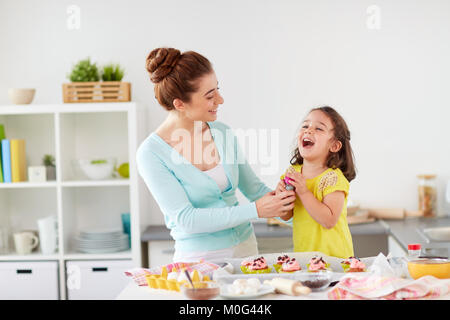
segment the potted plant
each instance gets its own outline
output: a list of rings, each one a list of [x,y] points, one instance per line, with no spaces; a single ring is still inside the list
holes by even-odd
[[[56,172],[55,159],[52,155],[48,154],[45,154],[43,158],[43,164],[46,168],[46,173],[47,181],[54,180],[56,180]]]
[[[115,95],[112,95],[104,96],[105,99],[117,99],[119,92],[119,88],[116,83],[121,81],[124,75],[124,71],[119,64],[108,64],[103,66],[101,74],[101,77],[104,82],[117,82],[115,83],[102,84],[103,89],[104,88],[113,88],[116,90],[105,90],[104,93],[111,93]]]
[[[96,82],[100,79],[98,67],[97,67],[96,63],[91,63],[90,57],[80,61],[72,68],[71,72],[68,76],[71,82],[76,83],[81,83],[78,85],[74,85],[74,89],[85,89],[83,90],[76,90],[77,100],[92,100],[92,96],[94,92],[94,84],[91,82]],[[63,92],[65,102],[70,102],[66,100],[67,92]],[[85,83],[89,81],[89,84]]]
[[[63,84],[63,100],[65,103],[90,102],[122,102],[131,101],[131,83],[121,81],[124,75],[124,69],[118,64],[107,64],[101,68],[101,72],[95,63],[91,62],[90,57],[78,62],[67,76],[72,82]]]

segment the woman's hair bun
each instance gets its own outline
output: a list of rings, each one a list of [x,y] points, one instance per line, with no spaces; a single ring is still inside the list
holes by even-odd
[[[158,83],[162,81],[173,69],[176,65],[182,53],[178,50],[173,48],[158,48],[151,51],[148,56],[146,60],[146,68],[150,75],[150,80],[154,83]]]

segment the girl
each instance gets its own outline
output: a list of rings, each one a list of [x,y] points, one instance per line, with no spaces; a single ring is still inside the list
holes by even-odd
[[[352,241],[347,221],[347,210],[346,206],[349,189],[349,182],[356,177],[352,151],[350,143],[350,133],[344,120],[333,108],[327,106],[313,109],[304,120],[298,137],[297,146],[290,161],[291,165],[282,177],[276,191],[278,193],[286,190],[286,181],[295,188],[296,198],[294,209],[287,212],[283,219],[288,221],[292,216],[294,251],[319,251],[327,255],[343,258],[347,258],[354,255]]]

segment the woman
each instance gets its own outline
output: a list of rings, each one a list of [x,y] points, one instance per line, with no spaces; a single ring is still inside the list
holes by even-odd
[[[215,73],[209,61],[201,55],[191,51],[183,53],[173,48],[157,48],[150,52],[146,61],[146,67],[154,84],[155,96],[161,106],[168,110],[168,116],[158,128],[143,141],[137,152],[137,164],[139,172],[163,213],[166,225],[171,231],[171,235],[175,241],[174,261],[198,261],[201,257],[206,260],[248,256],[258,254],[255,235],[250,221],[257,218],[279,217],[294,207],[295,195],[293,191],[286,191],[277,195],[258,179],[245,159],[234,135],[225,124],[216,121],[218,106],[224,102],[219,90]],[[235,195],[236,188],[240,189],[252,203],[240,206]]]

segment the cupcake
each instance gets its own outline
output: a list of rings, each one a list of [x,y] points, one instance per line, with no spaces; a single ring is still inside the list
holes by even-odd
[[[330,264],[325,262],[322,258],[323,257],[318,257],[316,256],[311,259],[309,264],[307,264],[308,270],[308,272],[317,272],[323,270],[329,270],[329,268]]]
[[[295,272],[301,270],[301,268],[298,262],[295,258],[292,258],[282,264],[281,270],[278,272],[283,273],[290,273]]]
[[[341,262],[344,272],[364,272],[366,271],[366,267],[365,265],[359,258],[355,257],[349,257],[349,258]]]
[[[273,265],[277,272],[279,272],[283,264],[284,263],[291,259],[290,258],[288,255],[284,254],[285,255],[278,256],[277,259],[276,263]]]
[[[241,270],[245,273],[247,273],[248,269],[248,268],[253,262],[253,260],[243,260],[241,263],[241,267],[240,265]]]
[[[249,260],[243,261],[243,263],[241,263],[241,268],[242,272],[248,274],[265,273],[269,273],[271,272],[271,268],[267,265],[266,259],[264,257],[260,257],[251,261]]]

